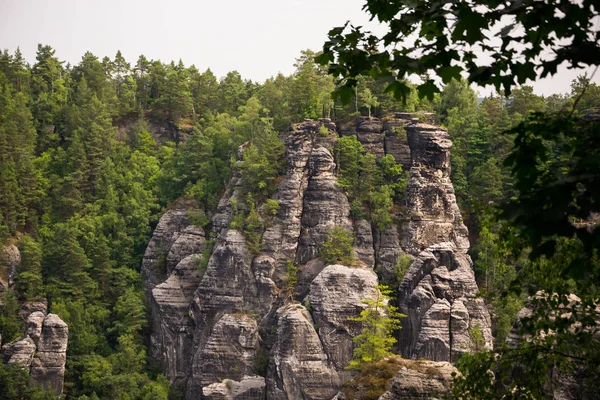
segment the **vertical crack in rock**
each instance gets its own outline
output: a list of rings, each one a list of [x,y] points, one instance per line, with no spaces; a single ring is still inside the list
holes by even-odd
[[[271,352],[271,359],[267,379],[267,398],[275,400],[309,399],[314,400],[329,400],[336,395],[342,385],[335,369],[330,364],[314,327],[312,318],[305,308],[299,304],[289,304],[277,310],[277,340]]]
[[[411,219],[402,233],[402,243],[404,248],[415,257],[412,264],[400,285],[399,296],[399,307],[401,312],[407,315],[399,334],[399,345],[403,356],[407,358],[424,358],[439,361],[454,361],[457,354],[472,351],[475,347],[471,332],[476,329],[481,331],[486,347],[492,347],[491,322],[488,310],[481,298],[475,297],[478,291],[470,257],[466,254],[469,248],[468,233],[463,223],[450,178],[450,152],[451,144],[447,132],[439,127],[418,123],[412,123],[405,126],[411,151],[412,162],[407,190],[408,210]]]

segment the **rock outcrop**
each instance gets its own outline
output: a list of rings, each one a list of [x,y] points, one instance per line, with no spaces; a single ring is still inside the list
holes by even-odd
[[[180,260],[186,256],[192,254],[195,249],[200,246],[204,239],[190,238],[190,236],[202,236],[198,230],[190,230],[191,220],[190,213],[199,212],[199,208],[194,202],[178,201],[162,216],[146,249],[141,266],[141,270],[145,288],[147,294],[157,285],[166,280],[170,273]],[[174,245],[181,235],[183,239],[176,245]]]
[[[32,338],[26,336],[25,338],[8,343],[2,347],[2,359],[4,364],[19,366],[27,370],[30,369],[34,354],[36,350],[36,345]]]
[[[449,362],[435,362],[423,360],[415,361],[410,361],[406,360],[394,378],[391,384],[390,390],[379,397],[379,400],[441,400],[449,397],[451,393],[452,373],[459,373]]]
[[[489,313],[482,299],[477,297],[477,288],[470,260],[467,255],[457,251],[452,243],[440,243],[425,250],[416,257],[400,286],[399,299],[399,311],[407,315],[403,320],[399,340],[402,355],[406,358],[418,359],[423,358],[438,361],[455,361],[458,354],[475,350],[479,346],[491,347],[492,339]],[[477,330],[483,337],[485,343],[477,343]]]
[[[246,211],[242,170],[244,145],[240,146],[232,178],[205,230],[191,224],[191,215],[201,212],[194,203],[177,202],[161,219],[145,254],[142,269],[153,317],[151,352],[171,381],[180,380],[185,386],[186,399],[332,399],[351,375],[345,368],[351,359],[355,345],[352,340],[363,329],[358,323],[347,319],[359,315],[366,305],[361,301],[375,294],[378,275],[384,279],[398,279],[396,266],[400,257],[409,253],[414,261],[401,284],[399,302],[408,316],[398,345],[408,357],[453,360],[453,355],[473,349],[470,331],[480,328],[488,346],[491,342],[488,314],[484,304],[475,297],[477,289],[467,252],[469,245],[450,180],[449,151],[451,145],[445,130],[414,122],[412,115],[398,115],[388,120],[363,118],[340,133],[356,135],[365,148],[379,159],[390,154],[410,172],[406,207],[399,204],[394,224],[380,233],[366,219],[352,220],[347,196],[337,183],[337,168],[332,152],[337,136],[331,133],[337,129],[329,120],[307,121],[294,125],[281,138],[286,145],[287,172],[275,190],[273,198],[279,206],[275,215],[266,215],[259,206],[259,214],[264,226],[258,246],[248,246],[243,228],[231,225],[235,216]],[[355,266],[327,265],[318,256],[330,230],[336,225],[354,233]],[[288,284],[290,262],[297,267],[297,288]]]
[[[68,338],[68,329],[67,324],[54,314],[48,314],[43,321],[42,331],[37,344],[37,349],[31,367],[31,375],[34,381],[38,383],[46,389],[50,390],[57,395],[61,394],[63,389]]]
[[[412,161],[406,195],[408,210],[411,220],[407,225],[403,237],[403,248],[412,253],[416,254],[432,245],[444,242],[451,242],[455,244],[457,251],[466,253],[469,248],[468,233],[467,229],[463,223],[461,214],[457,204],[450,178],[450,149],[452,145],[448,135],[447,131],[435,126],[417,123],[410,124],[405,127],[411,152]]]
[[[450,153],[451,143],[446,131],[434,126],[418,123],[405,125],[411,150],[412,163],[407,191],[408,213],[411,219],[405,226],[402,235],[402,247],[415,258],[401,283],[398,298],[400,312],[407,315],[402,324],[399,340],[402,355],[407,358],[423,358],[439,361],[454,361],[459,353],[471,351],[479,346],[492,347],[491,322],[487,308],[482,299],[475,297],[478,291],[470,258],[466,253],[469,248],[468,233],[459,210],[450,178]],[[485,343],[477,343],[476,338],[480,332]]]
[[[210,400],[257,400],[265,398],[265,378],[258,376],[244,376],[241,381],[235,381],[227,379],[222,382],[210,384],[202,389],[203,398]]]
[[[298,304],[290,304],[281,308],[277,312],[277,340],[273,348],[267,378],[267,398],[277,400],[305,399],[316,400],[328,400],[337,394],[341,386],[339,377],[334,367],[330,363],[321,343],[319,336],[314,328],[314,323],[310,314],[304,307]]]
[[[26,322],[26,337],[7,344],[2,347],[2,361],[6,364],[19,366],[30,372],[33,380],[44,388],[51,391],[57,396],[61,394],[63,390],[68,340],[68,325],[55,314],[46,315],[39,310],[29,315]]]
[[[323,347],[331,362],[343,380],[350,378],[351,372],[344,370],[352,359],[354,346],[352,339],[358,335],[362,329],[362,324],[350,321],[349,318],[357,316],[368,306],[362,301],[375,297],[376,287],[378,283],[377,276],[373,270],[366,268],[354,268],[341,265],[329,265],[311,283],[309,298],[313,316]]]

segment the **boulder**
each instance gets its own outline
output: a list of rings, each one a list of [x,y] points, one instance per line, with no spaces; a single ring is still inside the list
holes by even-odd
[[[226,379],[221,382],[212,384],[203,388],[202,390],[203,398],[210,400],[259,400],[265,398],[265,380],[263,377],[255,376],[245,376],[239,381],[235,381],[230,379]]]

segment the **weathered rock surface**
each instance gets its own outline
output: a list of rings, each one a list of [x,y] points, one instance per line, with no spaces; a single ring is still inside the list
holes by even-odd
[[[352,358],[354,345],[352,339],[360,333],[362,327],[361,323],[349,321],[349,317],[357,317],[366,306],[362,301],[374,297],[378,281],[377,276],[373,270],[366,268],[354,268],[341,265],[329,265],[312,281],[309,298],[313,317],[318,329],[318,333],[326,353],[343,381],[350,377],[351,373],[345,370]]]
[[[393,156],[396,162],[402,164],[404,169],[407,170],[411,168],[411,152],[407,140],[405,126],[411,121],[404,118],[394,118],[386,121],[384,125],[385,135],[384,149],[386,155],[388,154]]]
[[[381,159],[385,154],[384,144],[385,136],[383,133],[383,124],[381,120],[377,118],[362,117],[357,122],[357,137],[359,141],[362,144],[365,151],[375,155],[377,160]]]
[[[4,364],[11,365],[16,365],[22,367],[27,370],[30,368],[36,348],[35,342],[29,337],[16,340],[7,344],[2,347],[2,359]]]
[[[416,257],[400,285],[399,294],[399,311],[408,316],[403,320],[399,343],[403,357],[415,359],[423,358],[438,361],[455,361],[457,354],[474,350],[476,345],[472,336],[472,329],[481,330],[487,348],[492,346],[491,324],[489,313],[482,299],[476,297],[477,289],[470,258],[465,254],[458,251],[452,243],[440,243],[425,250]]]
[[[355,246],[356,258],[372,268],[375,263],[375,256],[373,234],[373,230],[370,223],[366,220],[362,219],[354,222],[354,229],[356,241]]]
[[[37,350],[33,359],[31,370],[32,379],[46,389],[50,390],[57,395],[61,394],[63,389],[68,339],[68,325],[55,314],[48,314],[45,318],[43,323],[42,330],[37,346]]]
[[[151,353],[156,361],[160,362],[167,377],[171,380],[185,376],[188,370],[190,358],[188,352],[192,345],[194,329],[194,324],[188,312],[195,292],[200,282],[202,275],[198,268],[201,255],[193,254],[186,257],[178,263],[167,280],[152,289],[151,298],[153,328],[151,338]]]
[[[39,311],[31,313],[27,319],[25,327],[26,327],[26,335],[28,336],[37,344],[41,336],[44,320],[46,316],[43,312]]]
[[[4,345],[2,349],[2,362],[9,365],[18,365],[31,373],[32,379],[46,389],[50,390],[56,395],[60,395],[63,389],[68,339],[68,325],[55,314],[45,315],[45,312],[35,311],[28,316],[25,325],[26,337]]]
[[[189,254],[187,251],[190,247],[198,246],[201,244],[189,245],[181,242],[175,247],[173,252],[170,252],[171,248],[186,228],[189,228],[191,224],[190,212],[199,211],[198,206],[193,202],[179,201],[174,204],[161,218],[146,249],[141,266],[141,270],[146,292],[148,296],[151,290],[157,285],[167,279],[170,270],[176,266],[179,261]],[[188,230],[186,235],[202,236],[193,234],[198,232],[197,230],[192,232]],[[180,253],[178,249],[184,251]]]
[[[313,146],[317,141],[319,124],[311,122],[305,122],[296,126],[290,132],[283,136],[287,151],[287,161],[288,167],[285,178],[280,184],[274,197],[279,203],[280,207],[277,214],[263,235],[263,252],[275,260],[275,269],[273,278],[276,283],[284,282],[286,272],[285,265],[287,260],[295,260],[302,226],[301,220],[303,212],[303,203],[304,193],[307,187],[310,171],[309,160],[312,154]]]
[[[265,380],[263,377],[255,376],[244,376],[240,382],[228,379],[218,383],[214,383],[202,389],[203,398],[210,400],[259,400],[265,398]]]
[[[21,320],[26,321],[31,314],[35,312],[40,312],[44,315],[48,314],[47,313],[48,303],[46,298],[39,301],[27,301],[21,304],[19,311],[19,316]]]
[[[335,165],[333,157],[327,148],[320,146],[313,149],[309,161],[310,175],[307,188],[304,194],[303,209],[301,220],[302,232],[299,241],[296,257],[297,264],[304,264],[310,260],[318,257],[320,249],[327,238],[327,233],[336,226],[352,231],[352,223],[349,217],[350,209],[347,197],[337,184],[337,179],[334,173]]]
[[[416,254],[428,247],[435,244],[445,242],[451,242],[455,244],[457,251],[466,253],[469,247],[468,232],[462,221],[462,217],[456,201],[453,187],[450,178],[450,149],[452,144],[446,131],[438,127],[418,123],[405,126],[411,151],[412,162],[409,181],[407,187],[407,199],[408,213],[411,218],[405,229],[402,242],[403,248],[411,253]]]
[[[188,383],[188,393],[201,392],[201,386],[209,382],[203,377],[205,370],[204,364],[206,357],[218,357],[216,356],[207,356],[205,352],[214,327],[225,314],[248,313],[246,314],[260,313],[260,307],[270,307],[270,304],[258,304],[258,291],[254,273],[251,267],[252,258],[247,248],[243,235],[236,230],[229,229],[216,245],[209,261],[207,269],[194,296],[191,312],[195,325],[193,357]]]
[[[0,286],[11,287],[14,285],[14,279],[16,275],[17,268],[21,261],[21,255],[19,249],[13,244],[8,244],[2,248],[2,250],[0,253],[0,267],[3,267],[5,272],[4,276],[0,276],[0,281],[4,281],[4,283],[0,282]]]
[[[161,364],[170,380],[181,379],[185,384],[186,398],[234,399],[332,399],[350,374],[344,369],[352,357],[353,339],[361,329],[347,317],[357,316],[365,306],[361,301],[373,293],[378,280],[373,268],[384,278],[396,278],[394,269],[400,256],[408,253],[415,259],[402,284],[400,302],[408,314],[407,331],[399,344],[408,356],[445,360],[472,347],[469,331],[479,325],[489,345],[489,316],[481,300],[475,299],[476,287],[467,252],[469,245],[450,180],[449,150],[451,145],[444,130],[416,122],[412,116],[399,115],[385,123],[375,118],[363,118],[340,133],[356,135],[365,148],[379,158],[390,153],[410,171],[407,208],[399,211],[405,218],[383,232],[376,232],[366,220],[351,221],[348,198],[337,185],[336,166],[332,153],[337,135],[321,133],[323,125],[331,132],[337,127],[328,120],[306,121],[295,125],[280,138],[285,142],[288,169],[273,198],[280,204],[275,216],[263,216],[265,225],[258,254],[250,254],[243,232],[229,228],[235,212],[244,212],[242,168],[234,168],[233,176],[211,220],[210,233],[191,225],[190,213],[198,209],[193,203],[177,203],[163,216],[145,254],[142,270],[153,313],[152,354]],[[318,256],[330,230],[337,225],[354,233],[356,262],[360,267],[326,266]],[[215,240],[205,273],[195,268],[209,236]],[[298,267],[298,283],[292,296],[287,286],[287,261],[293,261]],[[255,365],[260,354],[269,354],[267,380],[253,376],[258,370]],[[289,300],[310,300],[313,316],[302,306]],[[239,147],[238,160],[242,158],[245,144]]]
[[[378,400],[434,400],[447,398],[451,394],[452,372],[458,372],[449,362],[435,362],[422,360],[414,361],[404,360],[401,368],[393,380],[389,391],[380,396]]]
[[[374,252],[376,260],[376,271],[384,278],[388,281],[393,281],[394,277],[394,269],[399,258],[405,253],[400,244],[401,238],[396,225],[392,225],[384,231],[380,231],[374,230]]]
[[[225,314],[216,324],[201,351],[198,362],[200,369],[202,385],[206,385],[226,379],[239,380],[245,376],[253,373],[254,360],[259,346],[259,338],[256,320],[246,314]]]
[[[310,315],[304,307],[298,304],[290,304],[278,309],[277,341],[272,351],[267,379],[267,398],[277,400],[300,399],[315,400],[319,399],[328,400],[337,394],[341,385],[337,372],[328,360],[318,335],[313,326],[313,321]]]

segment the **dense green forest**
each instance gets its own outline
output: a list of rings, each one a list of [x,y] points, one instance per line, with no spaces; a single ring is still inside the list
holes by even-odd
[[[252,149],[245,152],[245,176],[251,201],[267,200],[280,168],[282,146],[277,136],[293,122],[326,117],[340,123],[361,115],[385,118],[395,111],[433,112],[437,122],[448,129],[454,144],[452,154],[452,182],[473,243],[472,255],[481,291],[492,308],[496,340],[504,340],[524,299],[522,294],[501,296],[526,260],[515,260],[501,236],[502,223],[492,217],[494,205],[505,202],[515,195],[514,178],[503,162],[513,146],[515,134],[504,134],[535,112],[556,112],[568,109],[577,113],[600,105],[600,87],[583,75],[572,83],[571,93],[540,97],[528,85],[513,90],[509,96],[497,95],[480,99],[465,81],[450,80],[432,100],[420,99],[413,84],[405,102],[396,101],[385,85],[367,76],[358,79],[353,99],[345,106],[330,96],[335,86],[325,67],[315,63],[313,51],[302,51],[291,76],[278,75],[261,83],[246,80],[235,70],[221,78],[180,62],[165,63],[142,56],[132,65],[118,52],[113,59],[84,54],[79,64],[72,66],[60,61],[51,47],[39,45],[35,63],[29,66],[18,49],[12,54],[5,50],[0,57],[0,243],[15,243],[23,254],[14,292],[6,292],[0,318],[2,344],[20,336],[22,328],[17,312],[20,302],[47,297],[50,311],[59,315],[70,327],[65,393],[69,399],[168,399],[169,383],[146,356],[148,319],[139,270],[143,252],[158,218],[171,203],[182,196],[198,201],[207,216],[215,208],[234,168],[238,145],[249,142]],[[364,156],[358,142],[340,139],[336,148],[342,169],[340,183],[349,193],[356,213],[369,208],[373,222],[385,226],[393,201],[402,202],[402,171],[384,160],[377,170],[381,180],[366,186],[364,177],[376,169],[374,157]],[[9,398],[50,398],[27,386],[27,378],[6,367],[0,367],[0,390]],[[251,222],[241,222],[251,233]],[[0,269],[0,278],[8,272]]]

